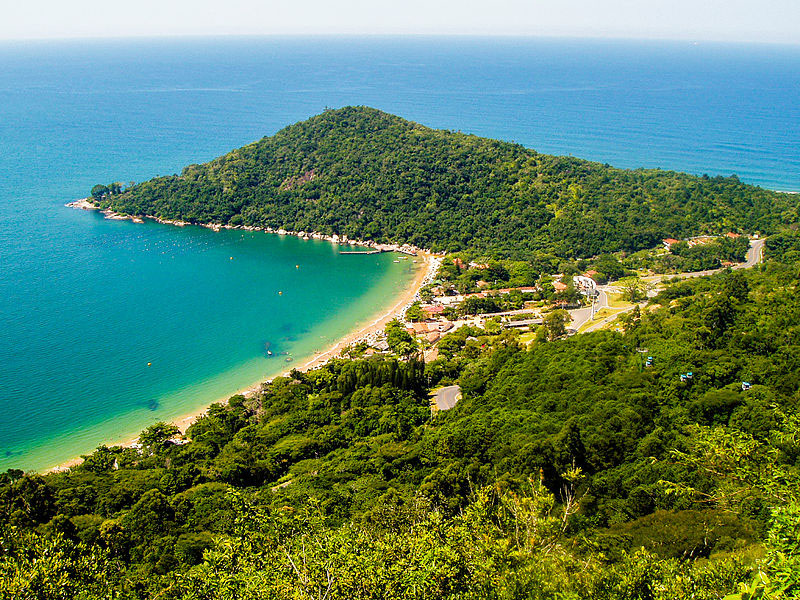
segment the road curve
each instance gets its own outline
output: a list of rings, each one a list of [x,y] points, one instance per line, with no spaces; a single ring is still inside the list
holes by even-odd
[[[461,398],[461,388],[457,385],[440,388],[434,392],[434,397],[436,409],[442,411],[452,409]]]
[[[748,250],[745,262],[733,266],[732,269],[746,269],[751,268],[763,261],[763,251],[765,243],[764,239],[750,240],[750,247]],[[588,333],[594,331],[615,320],[621,315],[634,309],[634,305],[621,310],[593,324],[581,333]],[[703,271],[661,276],[661,281],[678,278],[693,278],[711,275],[722,271],[725,269],[715,269]],[[573,326],[576,331],[589,320],[590,316],[584,316],[583,311],[587,311],[590,309],[580,309],[577,311],[572,311],[582,320],[578,321],[575,316],[573,319]],[[639,303],[640,309],[644,307],[645,303]],[[606,295],[601,289],[601,293],[604,297]],[[607,306],[607,298],[604,305]],[[575,322],[578,326],[574,326]]]

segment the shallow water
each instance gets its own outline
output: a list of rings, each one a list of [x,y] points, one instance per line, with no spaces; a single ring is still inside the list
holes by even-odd
[[[99,182],[140,180],[180,170],[186,164],[204,161],[331,107],[364,103],[428,125],[520,142],[541,152],[571,154],[624,167],[655,166],[698,173],[737,174],[744,180],[775,189],[800,190],[800,47],[556,40],[435,38],[276,38],[0,43],[0,407],[0,467],[40,468],[93,448],[98,442],[124,438],[157,419],[178,416],[291,364],[266,355],[265,347],[299,356],[347,332],[410,278],[408,262],[393,263],[390,256],[341,257],[330,244],[261,234],[105,221],[97,215],[62,207]]]

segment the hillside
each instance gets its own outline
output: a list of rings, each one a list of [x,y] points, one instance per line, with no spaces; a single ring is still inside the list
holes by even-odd
[[[315,231],[383,242],[406,242],[436,250],[472,250],[501,257],[519,258],[533,252],[576,258],[621,250],[635,251],[656,245],[662,238],[728,230],[774,232],[781,223],[797,222],[797,197],[776,193],[741,183],[735,176],[708,178],[661,170],[624,170],[575,158],[544,155],[518,145],[449,131],[435,130],[368,107],[348,107],[325,112],[202,165],[188,165],[180,175],[159,177],[122,191],[98,185],[94,193],[101,206],[127,214],[197,222],[280,228],[296,231]]]
[[[233,397],[228,405],[215,405],[187,431],[189,443],[170,443],[175,428],[159,423],[141,433],[142,449],[99,447],[79,468],[43,476],[14,470],[0,475],[0,597],[173,599],[292,598],[536,599],[669,600],[676,598],[718,599],[751,583],[756,592],[728,598],[800,598],[800,551],[796,534],[800,517],[800,419],[797,408],[800,302],[796,290],[800,264],[786,258],[800,243],[796,233],[768,246],[764,267],[671,283],[644,310],[629,313],[620,332],[599,332],[551,342],[542,337],[527,347],[513,330],[497,333],[465,326],[440,341],[441,357],[427,364],[377,356],[360,361],[336,360],[317,370],[274,379],[256,398]],[[453,410],[430,414],[428,392],[453,381],[461,385],[464,397]]]

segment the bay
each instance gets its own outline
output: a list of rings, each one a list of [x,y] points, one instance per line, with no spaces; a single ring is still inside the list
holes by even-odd
[[[286,367],[264,354],[267,342],[299,358],[337,338],[378,310],[410,277],[409,266],[393,262],[390,256],[342,258],[331,244],[258,234],[107,221],[94,214],[63,208],[97,182],[134,181],[179,171],[185,164],[202,162],[333,106],[368,105],[432,126],[514,141],[547,153],[570,154],[623,167],[657,167],[714,175],[735,173],[748,182],[778,190],[800,190],[800,48],[796,46],[503,38],[275,38],[109,40],[0,43],[0,408],[0,467],[41,468],[131,433],[157,419],[175,417]]]

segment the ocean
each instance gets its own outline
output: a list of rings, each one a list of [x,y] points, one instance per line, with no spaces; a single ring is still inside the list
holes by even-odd
[[[395,263],[390,255],[344,257],[329,243],[261,234],[109,221],[96,214],[64,208],[65,203],[85,195],[94,183],[139,181],[207,160],[331,107],[366,104],[430,126],[514,141],[544,153],[569,154],[622,167],[656,167],[710,175],[735,173],[744,181],[777,190],[800,191],[800,46],[503,38],[282,38],[156,39],[0,43],[0,424],[0,468],[41,469],[90,450],[102,442],[127,439],[150,423],[188,413],[257,380],[282,371],[330,343],[376,312],[411,275],[410,262]]]

